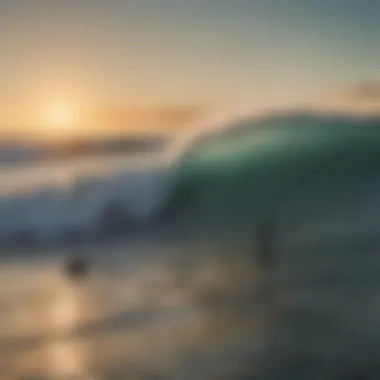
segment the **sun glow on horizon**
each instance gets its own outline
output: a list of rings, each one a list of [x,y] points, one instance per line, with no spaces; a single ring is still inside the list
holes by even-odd
[[[63,139],[76,137],[74,136],[78,134],[78,122],[76,119],[73,107],[69,104],[64,102],[56,102],[45,107],[44,115],[43,132],[44,137],[55,139]]]
[[[65,103],[55,103],[48,108],[48,120],[52,126],[67,126],[71,124],[73,124],[73,111],[70,105],[69,105]]]

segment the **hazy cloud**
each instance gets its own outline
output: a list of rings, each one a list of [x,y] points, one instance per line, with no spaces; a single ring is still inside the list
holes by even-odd
[[[358,84],[341,89],[336,89],[335,91],[331,91],[317,101],[316,108],[320,111],[333,111],[342,112],[350,114],[367,115],[380,115],[380,82],[372,82],[362,83],[358,83]]]
[[[354,99],[366,101],[371,101],[375,100],[376,101],[380,100],[380,83],[363,83],[355,86],[348,92],[348,95],[351,95]]]
[[[206,107],[198,105],[175,105],[171,106],[165,106],[133,108],[113,107],[101,107],[88,111],[84,117],[87,123],[103,126],[109,129],[137,131],[144,130],[172,131],[184,127],[184,126],[200,120],[206,115],[207,111]]]

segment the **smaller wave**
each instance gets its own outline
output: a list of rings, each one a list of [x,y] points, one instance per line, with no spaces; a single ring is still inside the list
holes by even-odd
[[[0,200],[0,237],[8,241],[19,241],[23,242],[44,239],[49,239],[66,236],[77,237],[84,234],[105,233],[111,230],[116,231],[121,228],[129,228],[142,222],[147,222],[153,216],[155,211],[164,201],[170,190],[174,174],[174,167],[159,165],[132,168],[103,175],[81,176],[73,180],[69,186],[60,186],[56,184],[37,188],[30,192],[4,197]]]

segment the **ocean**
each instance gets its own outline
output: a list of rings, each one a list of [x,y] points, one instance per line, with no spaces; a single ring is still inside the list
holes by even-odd
[[[170,141],[167,151],[133,157],[121,154],[61,161],[0,165],[0,200],[1,286],[0,297],[0,378],[9,379],[279,379],[378,379],[380,374],[377,357],[380,347],[378,293],[380,289],[379,273],[380,199],[380,122],[375,119],[356,119],[303,114],[239,120]],[[262,267],[256,252],[257,226],[264,220],[271,220],[276,227],[274,265],[269,271]],[[90,275],[85,281],[73,282],[65,275],[63,268],[68,259],[84,256],[90,265]]]

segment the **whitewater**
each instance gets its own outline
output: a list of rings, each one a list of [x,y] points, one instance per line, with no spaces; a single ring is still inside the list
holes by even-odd
[[[126,154],[120,154],[103,157],[77,158],[73,160],[68,159],[62,162],[40,162],[9,167],[5,166],[0,166],[0,235],[5,236],[20,231],[31,231],[40,238],[45,239],[57,236],[66,230],[81,229],[90,231],[94,228],[102,208],[110,201],[115,200],[122,202],[126,209],[130,218],[137,223],[141,223],[147,220],[155,209],[163,202],[172,185],[174,166],[174,159],[170,162],[163,153],[157,154],[152,153],[133,157]]]
[[[198,125],[193,125],[190,131],[168,139],[162,150],[132,155],[120,153],[97,157],[97,156],[69,158],[59,161],[28,162],[26,158],[20,165],[8,165],[7,160],[0,165],[0,239],[16,238],[27,235],[35,240],[46,241],[60,237],[67,232],[80,231],[89,234],[96,234],[101,220],[102,210],[115,200],[123,209],[131,223],[140,224],[149,223],[157,211],[165,205],[179,180],[180,162],[195,141],[211,133],[230,127],[227,122],[222,123],[220,117],[213,118]]]

